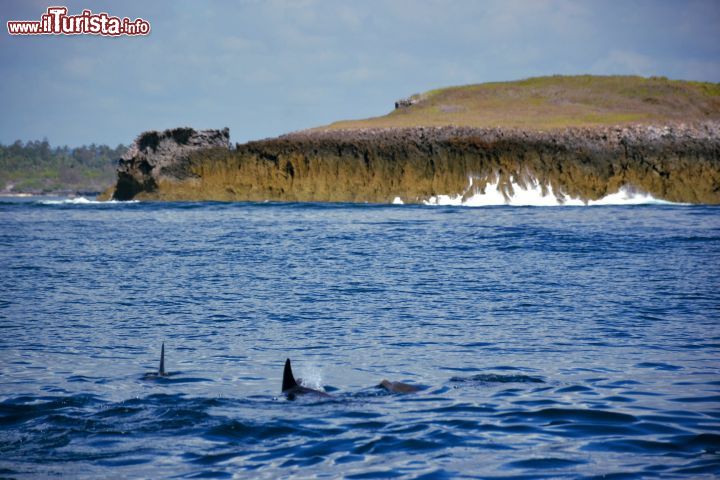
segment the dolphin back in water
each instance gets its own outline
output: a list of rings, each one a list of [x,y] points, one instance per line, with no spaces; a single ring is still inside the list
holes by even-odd
[[[288,358],[285,363],[283,376],[282,389],[282,393],[286,395],[289,400],[294,400],[299,395],[311,394],[323,397],[327,397],[331,396],[322,391],[313,389],[299,385],[293,374],[290,359]]]
[[[165,370],[165,356],[164,341],[161,347],[161,351],[159,367],[157,372],[146,373],[144,376],[145,379],[150,379],[163,377],[170,376]]]
[[[400,382],[392,382],[385,379],[376,387],[384,389],[391,393],[397,393],[402,394],[413,393],[417,392],[422,389],[416,386]]]
[[[163,341],[161,348],[161,354],[159,368],[158,372],[158,376],[165,376],[166,374],[165,370],[164,355],[164,343]]]

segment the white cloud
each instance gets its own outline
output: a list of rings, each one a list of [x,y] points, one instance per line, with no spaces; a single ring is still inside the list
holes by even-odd
[[[93,59],[86,57],[72,57],[66,60],[65,59],[64,68],[65,72],[72,77],[77,77],[86,78],[89,76],[94,74],[96,67]]]
[[[604,75],[615,74],[628,74],[645,76],[658,75],[659,71],[657,64],[652,58],[632,51],[624,50],[613,50],[604,57],[595,62],[591,67],[591,73]]]
[[[266,49],[266,45],[262,42],[255,39],[251,39],[236,35],[230,35],[232,36],[227,36],[221,39],[220,43],[226,51],[237,53],[258,52]]]
[[[366,66],[359,66],[342,70],[334,76],[338,81],[353,83],[361,83],[376,79],[381,77],[381,72]]]

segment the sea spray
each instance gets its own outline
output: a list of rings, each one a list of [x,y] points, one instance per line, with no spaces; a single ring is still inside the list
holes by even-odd
[[[77,197],[73,198],[69,198],[54,200],[43,200],[38,203],[45,205],[94,205],[117,204],[121,204],[138,203],[138,200],[121,201],[115,200],[99,201],[101,200],[91,200],[84,197]]]
[[[463,193],[455,195],[433,195],[422,203],[426,205],[457,206],[477,207],[506,205],[513,206],[580,206],[613,205],[658,204],[678,204],[658,199],[647,193],[639,191],[629,186],[623,186],[617,191],[597,200],[590,200],[586,201],[568,196],[561,192],[555,192],[551,185],[544,186],[534,179],[527,180],[524,185],[517,182],[511,177],[509,188],[503,188],[498,177],[487,182],[484,189],[477,188],[476,178],[471,176],[468,180],[469,184]],[[392,203],[398,203],[400,199],[396,198]]]
[[[313,365],[306,365],[300,369],[298,379],[299,383],[303,386],[317,390],[324,391],[323,380],[323,373],[320,367]]]

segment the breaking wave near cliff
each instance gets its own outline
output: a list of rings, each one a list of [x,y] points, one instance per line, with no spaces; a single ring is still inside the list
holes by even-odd
[[[110,200],[104,201],[96,200],[92,200],[82,196],[80,197],[59,199],[47,200],[42,200],[38,203],[45,205],[96,205],[117,204],[138,203],[137,200],[124,201]]]
[[[551,185],[543,185],[535,179],[531,179],[522,184],[511,178],[509,183],[502,184],[499,178],[487,181],[483,189],[478,184],[478,179],[469,176],[469,185],[463,193],[454,195],[440,195],[432,196],[423,202],[426,205],[479,207],[488,206],[587,206],[657,204],[680,205],[680,204],[656,198],[649,194],[638,190],[628,185],[621,187],[618,191],[596,200],[584,200],[572,197],[561,192],[555,192]],[[392,202],[398,204],[404,203],[399,197]]]

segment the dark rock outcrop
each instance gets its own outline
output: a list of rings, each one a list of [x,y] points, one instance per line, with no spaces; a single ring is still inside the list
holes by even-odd
[[[151,193],[156,191],[159,184],[165,181],[188,181],[196,176],[189,169],[188,159],[191,153],[198,150],[217,148],[228,150],[229,146],[229,129],[217,130],[203,130],[197,131],[191,128],[176,128],[161,132],[155,131],[148,131],[139,135],[132,146],[120,159],[117,172],[118,177],[112,198],[119,200],[129,200],[141,193]]]
[[[417,104],[421,101],[423,97],[419,94],[414,94],[409,97],[400,99],[395,102],[395,109],[407,108],[413,105]]]

